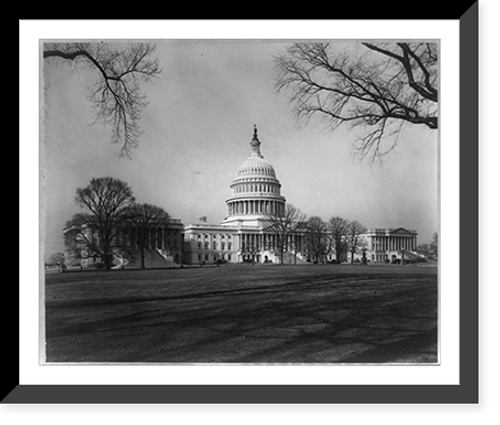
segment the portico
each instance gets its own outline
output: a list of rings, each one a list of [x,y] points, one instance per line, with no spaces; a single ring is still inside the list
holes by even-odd
[[[368,258],[373,262],[391,262],[395,260],[400,260],[411,254],[416,254],[417,246],[417,231],[400,228],[391,229],[370,229],[365,233],[367,253]]]

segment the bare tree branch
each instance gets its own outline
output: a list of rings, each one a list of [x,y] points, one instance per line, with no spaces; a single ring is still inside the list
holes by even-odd
[[[361,157],[373,161],[393,150],[401,127],[400,123],[423,125],[431,129],[438,129],[437,104],[438,97],[437,80],[437,49],[434,43],[387,43],[383,44],[361,43],[366,49],[363,55],[341,50],[327,43],[295,43],[276,59],[276,80],[275,87],[277,92],[287,91],[299,122],[308,123],[313,116],[317,115],[326,119],[327,126],[334,130],[343,124],[364,129],[366,134],[359,137],[354,145]],[[393,143],[388,143],[389,149],[381,146],[391,134]]]
[[[60,43],[56,44],[46,44],[43,53],[43,59],[59,59],[71,61],[77,64],[90,64],[91,68],[97,70],[99,78],[89,91],[89,99],[94,109],[96,120],[112,127],[112,144],[121,144],[120,156],[130,157],[132,150],[137,147],[139,138],[142,133],[139,124],[141,113],[148,103],[147,99],[140,89],[140,82],[149,82],[161,72],[157,58],[152,58],[155,51],[155,45],[146,43],[127,44],[125,48],[119,45],[112,45],[108,43]]]

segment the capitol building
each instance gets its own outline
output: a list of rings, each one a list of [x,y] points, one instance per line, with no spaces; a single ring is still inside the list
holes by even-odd
[[[240,263],[244,262],[269,263],[280,263],[280,257],[277,250],[276,233],[268,231],[270,218],[283,215],[286,207],[286,199],[281,192],[281,185],[274,167],[262,156],[261,145],[255,125],[254,133],[250,143],[250,155],[236,170],[235,177],[230,185],[231,193],[226,202],[226,215],[220,224],[209,224],[205,216],[199,217],[197,221],[184,227],[184,252],[182,258],[188,264],[207,264],[219,262]],[[417,257],[417,232],[400,227],[385,229],[369,229],[362,236],[366,258],[372,263],[384,263],[407,258]],[[303,231],[295,232],[293,243],[286,243],[287,251],[282,258],[283,263],[301,263],[307,260],[306,244],[307,232],[304,226]],[[335,255],[330,254],[328,259],[334,259]],[[340,260],[350,260],[348,257]]]
[[[178,219],[171,219],[151,230],[148,248],[145,253],[148,267],[164,267],[168,265],[197,265],[227,263],[271,263],[298,264],[313,260],[308,251],[308,240],[311,235],[307,228],[307,223],[292,222],[287,215],[288,208],[286,199],[282,194],[282,187],[274,168],[263,156],[256,126],[250,144],[250,154],[237,169],[233,180],[229,185],[230,195],[226,200],[226,214],[223,220],[217,224],[208,223],[206,216],[200,216],[193,224],[185,225]],[[404,259],[421,258],[417,253],[417,232],[400,227],[370,229],[360,236],[361,241],[353,259],[348,252],[342,254],[342,258],[336,258],[334,253],[329,252],[323,260],[340,262],[364,259],[372,263],[381,263],[398,262]],[[135,229],[126,224],[117,232],[116,251],[113,255],[116,267],[138,267],[137,259],[127,257],[124,252],[135,248],[136,240]],[[101,261],[99,255],[92,255],[81,245],[81,267],[91,266]],[[289,221],[288,230],[283,232],[275,227],[281,222]],[[65,234],[74,230],[72,225],[64,229]],[[91,232],[91,228],[80,230],[80,234]]]
[[[204,216],[198,218],[198,222],[185,226],[184,235],[185,246],[184,259],[188,264],[211,263],[221,261],[235,263],[247,262],[268,263],[279,263],[279,257],[276,253],[277,240],[276,235],[268,231],[270,217],[281,216],[285,211],[286,199],[281,193],[281,186],[274,168],[264,157],[261,152],[261,143],[258,138],[256,126],[254,132],[250,145],[250,155],[236,170],[235,178],[230,185],[231,194],[226,201],[226,216],[220,224],[209,224]],[[302,250],[305,235],[294,235],[293,249],[285,254],[285,262],[291,262],[292,255],[294,262],[303,260]]]

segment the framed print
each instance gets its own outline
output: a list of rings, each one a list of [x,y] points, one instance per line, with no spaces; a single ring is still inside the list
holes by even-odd
[[[38,267],[31,267],[33,254],[20,257],[19,378],[5,392],[3,403],[256,403],[260,404],[411,403],[478,403],[478,259],[468,254],[478,249],[478,2],[454,17],[434,21],[421,19],[384,21],[284,21],[241,21],[169,21],[169,27],[137,20],[137,28],[115,22],[92,33],[78,23],[64,22],[58,32],[39,20],[37,32],[27,31],[31,21],[21,21],[21,102],[32,114],[21,113],[20,248],[27,246],[30,234],[39,234]],[[40,146],[35,165],[29,154],[36,139]],[[28,80],[40,101],[29,103]],[[30,123],[34,115],[40,124],[34,134]],[[188,32],[209,23],[202,32]],[[24,195],[35,187],[36,196]]]

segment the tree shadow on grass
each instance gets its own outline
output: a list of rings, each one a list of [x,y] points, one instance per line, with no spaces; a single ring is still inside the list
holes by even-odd
[[[230,289],[157,297],[152,296],[89,300],[57,301],[47,303],[47,323],[48,361],[203,363],[389,363],[410,357],[434,359],[437,355],[437,288],[425,282],[398,286],[396,281],[382,283],[356,284],[355,289],[345,282],[319,282],[316,278],[305,281]]]

